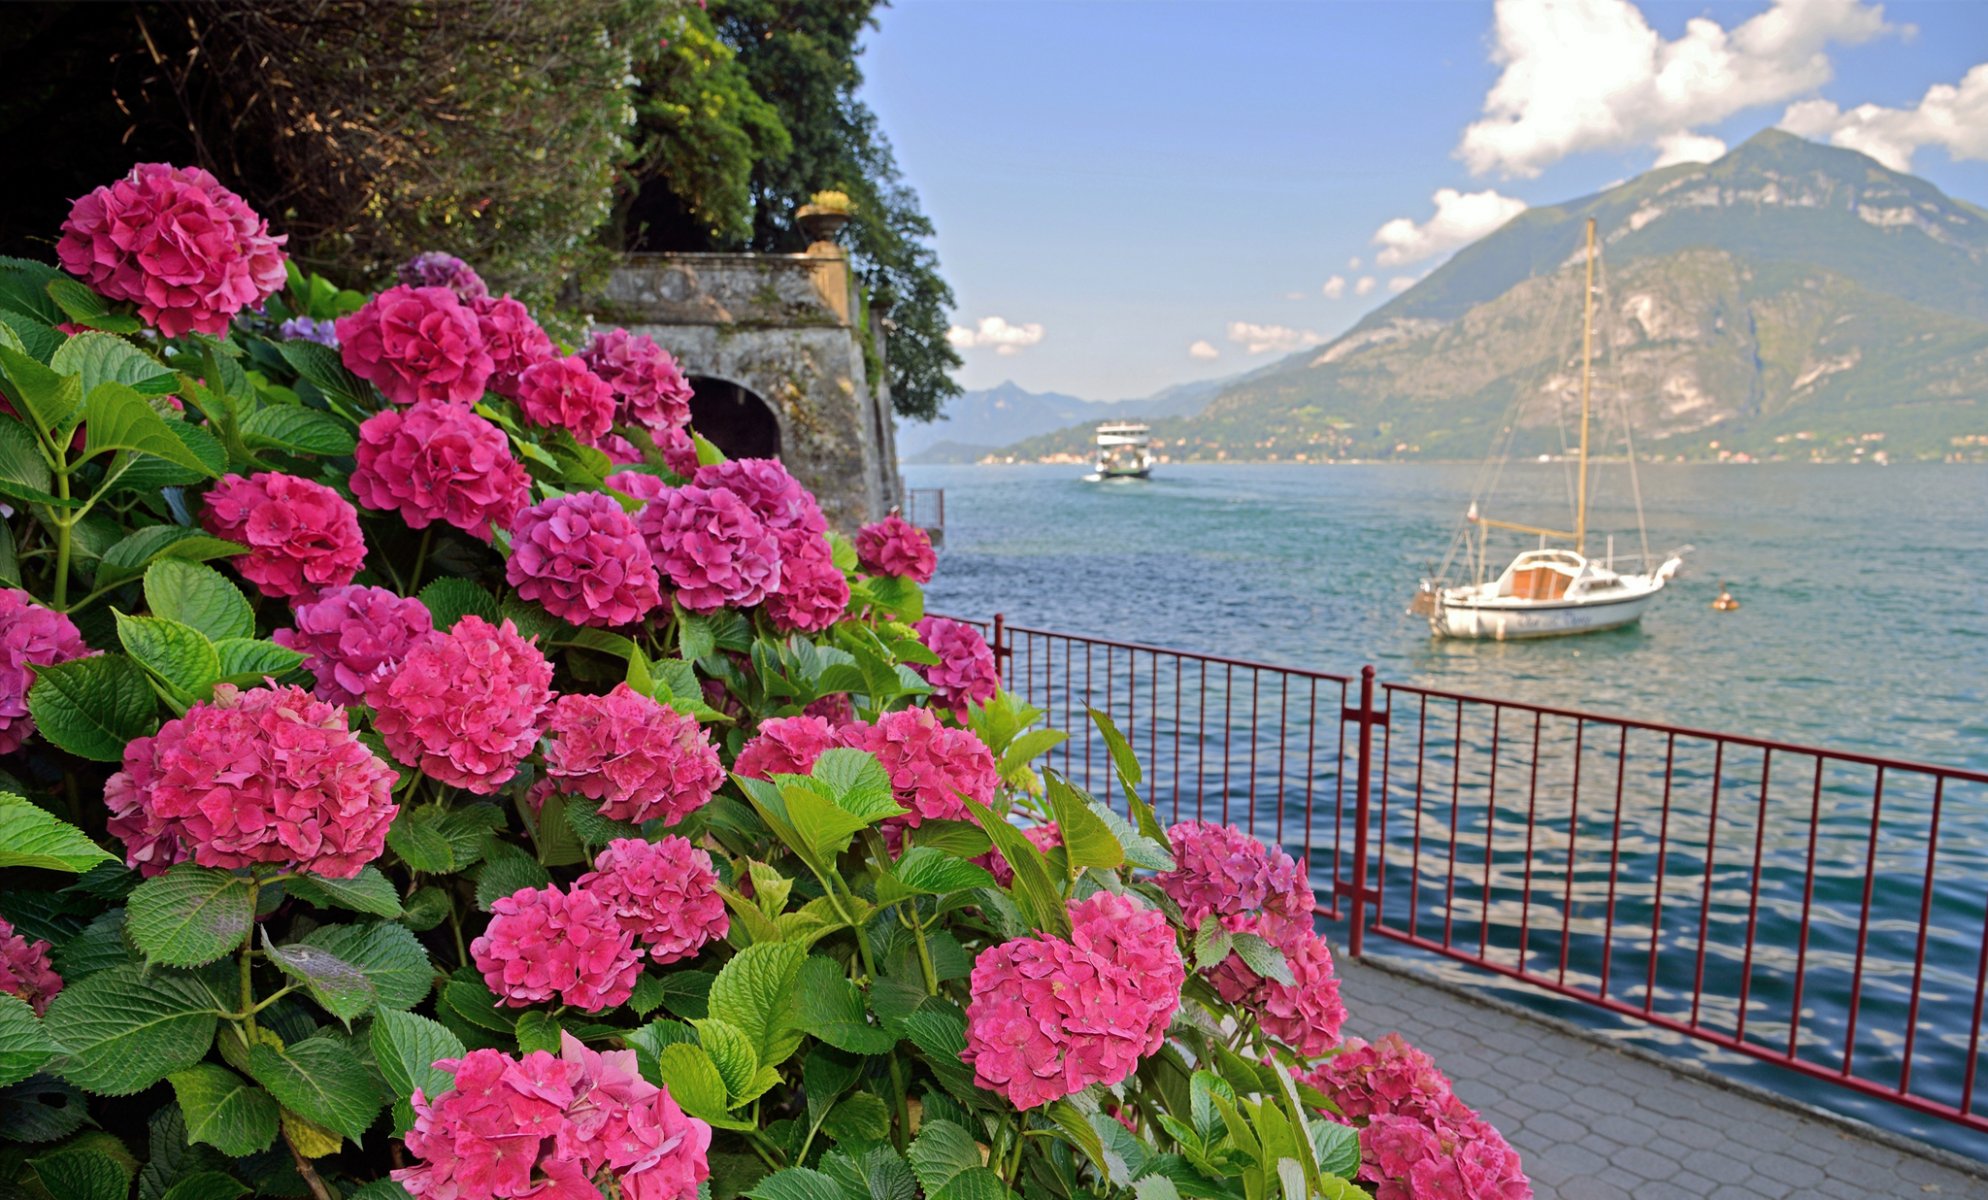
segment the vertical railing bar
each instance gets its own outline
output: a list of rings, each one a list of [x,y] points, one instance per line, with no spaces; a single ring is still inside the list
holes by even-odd
[[[1411,851],[1410,888],[1408,900],[1408,935],[1412,940],[1417,934],[1419,915],[1420,858],[1425,768],[1427,755],[1426,725],[1428,697],[1423,693],[1419,698],[1417,741],[1418,748],[1415,781],[1415,807],[1411,827]]]
[[[1318,679],[1310,678],[1306,725],[1307,743],[1305,774],[1305,808],[1304,867],[1306,882],[1310,882],[1315,866],[1313,859],[1314,848],[1315,750],[1316,739]],[[1331,910],[1336,915],[1339,909],[1336,873],[1328,889]]]
[[[1385,868],[1388,844],[1387,837],[1392,758],[1392,691],[1384,689],[1390,719],[1384,727],[1381,764],[1380,801],[1380,834],[1378,856],[1379,868],[1374,885],[1377,925],[1384,910],[1384,898],[1387,876]],[[1371,750],[1370,730],[1373,713],[1368,710],[1369,693],[1364,684],[1364,675],[1373,669],[1370,665],[1363,669],[1362,710],[1362,732],[1361,745],[1367,750],[1361,756],[1364,763]],[[1417,745],[1418,769],[1423,748]]]
[[[1222,729],[1223,746],[1222,767],[1222,823],[1230,824],[1230,771],[1232,754],[1230,748],[1232,726],[1233,664],[1226,666],[1223,686],[1224,702]]]
[[[1700,929],[1694,977],[1690,1024],[1693,1028],[1697,1027],[1703,992],[1704,973],[1709,929],[1709,910],[1714,881],[1717,824],[1722,784],[1725,741],[1719,740],[1716,744],[1706,855],[1704,861],[1704,884],[1702,892]]]
[[[1160,670],[1160,654],[1156,648],[1151,655],[1149,682],[1149,706],[1151,710],[1148,760],[1156,777],[1160,763],[1157,748],[1157,740],[1160,723],[1160,713],[1158,683]],[[1150,799],[1156,801],[1155,790],[1158,782],[1156,778],[1148,782],[1148,794]]]
[[[1447,846],[1447,865],[1444,907],[1444,924],[1443,945],[1446,950],[1452,948],[1455,886],[1458,861],[1457,843],[1461,802],[1461,773],[1464,742],[1462,736],[1463,714],[1463,701],[1459,698],[1456,702],[1456,718],[1453,733],[1455,749],[1449,835]]]
[[[1854,962],[1841,1075],[1849,1076],[1852,1070],[1855,1036],[1861,1001],[1861,982],[1866,951],[1872,899],[1874,894],[1876,853],[1881,814],[1885,775],[1885,768],[1881,765],[1876,769],[1870,830],[1867,843],[1866,867],[1860,917],[1857,950]]]
[[[1618,763],[1614,810],[1612,820],[1604,935],[1598,997],[1603,999],[1607,997],[1612,967],[1612,947],[1613,921],[1619,870],[1619,849],[1625,786],[1628,726],[1622,724],[1619,728]]]
[[[1802,997],[1806,979],[1806,958],[1813,907],[1821,799],[1825,760],[1818,754],[1813,786],[1800,929],[1790,1015],[1788,1058],[1797,1059]]]
[[[1336,888],[1341,876],[1344,843],[1343,834],[1346,776],[1346,724],[1342,718],[1335,721],[1338,733],[1338,743],[1335,764],[1334,828],[1333,845],[1333,880]],[[1343,714],[1347,706],[1348,686],[1343,681],[1340,685],[1340,696],[1335,715]],[[1392,694],[1390,690],[1389,695],[1390,709]]]
[[[1751,877],[1749,905],[1735,1035],[1736,1040],[1744,1041],[1750,994],[1751,972],[1754,957],[1765,829],[1767,823],[1772,749],[1764,749],[1759,803],[1757,813],[1756,836]]]
[[[1479,958],[1488,960],[1488,937],[1494,853],[1494,838],[1499,765],[1501,752],[1502,705],[1493,705],[1492,753],[1486,810],[1484,853],[1483,895],[1480,907],[1480,937]]]
[[[1198,705],[1198,754],[1196,820],[1205,820],[1205,794],[1207,742],[1206,738],[1207,692],[1207,660],[1203,659],[1201,663],[1200,698]]]
[[[1183,768],[1182,757],[1182,741],[1184,730],[1184,714],[1182,710],[1182,687],[1184,668],[1184,660],[1176,656],[1174,708],[1175,717],[1174,758],[1174,788],[1172,810],[1172,819],[1176,824],[1180,818],[1181,781]]]
[[[1278,746],[1279,754],[1276,787],[1276,834],[1279,849],[1284,849],[1285,833],[1285,788],[1286,784],[1289,719],[1289,688],[1290,676],[1286,673],[1280,673],[1280,706]],[[1308,878],[1310,867],[1308,862],[1304,868]]]
[[[1088,708],[1092,703],[1094,668],[1093,643],[1086,640],[1084,646],[1086,653],[1086,668],[1083,703]],[[1084,740],[1084,786],[1086,790],[1092,790],[1092,751],[1094,739],[1088,734],[1089,724],[1088,718],[1082,728],[1087,731]]]
[[[1260,747],[1260,728],[1259,699],[1261,670],[1251,669],[1250,748],[1247,809],[1248,813],[1248,827],[1251,838],[1258,837],[1256,806],[1257,794],[1257,772]]]
[[[1064,638],[1065,654],[1065,675],[1063,691],[1064,707],[1064,729],[1074,734],[1077,728],[1072,721],[1072,694],[1074,687],[1074,642]],[[1064,742],[1065,776],[1073,775],[1074,761],[1074,737]]]
[[[1919,919],[1911,995],[1898,1091],[1902,1094],[1908,1093],[1922,991],[1922,982],[1926,959],[1929,920],[1934,889],[1934,875],[1945,780],[1945,776],[1936,776],[1932,809],[1929,821],[1926,871],[1922,885],[1922,899]]]
[[[1984,1015],[1984,1000],[1988,998],[1988,893],[1984,893],[1984,919],[1980,953],[1977,960],[1977,981],[1973,1004],[1970,1038],[1959,1110],[1963,1116],[1971,1120],[1973,1116],[1973,1097],[1980,1057],[1980,1041]]]
[[[1646,1014],[1652,1013],[1656,994],[1656,980],[1661,941],[1661,920],[1664,896],[1664,880],[1667,867],[1668,847],[1667,837],[1673,785],[1676,732],[1668,732],[1667,736],[1656,872],[1651,923],[1651,940],[1644,1009]]]
[[[1521,976],[1529,974],[1527,963],[1529,955],[1529,924],[1534,838],[1536,823],[1536,801],[1540,767],[1539,755],[1540,751],[1542,713],[1535,709],[1527,809],[1525,858],[1522,882],[1522,907],[1517,967]]]
[[[1564,988],[1571,944],[1570,936],[1572,903],[1571,895],[1576,866],[1576,848],[1578,832],[1578,810],[1584,751],[1585,718],[1577,720],[1571,788],[1569,822],[1569,839],[1563,887],[1563,913],[1557,981]]]

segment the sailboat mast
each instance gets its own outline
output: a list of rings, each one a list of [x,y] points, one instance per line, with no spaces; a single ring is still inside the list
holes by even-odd
[[[1591,371],[1596,220],[1592,216],[1586,222],[1586,279],[1585,283],[1581,391],[1581,406],[1576,523],[1575,534],[1576,552],[1584,555],[1587,518],[1588,465],[1591,402]]]

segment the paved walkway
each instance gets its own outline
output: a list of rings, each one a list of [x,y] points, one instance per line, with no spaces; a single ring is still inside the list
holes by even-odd
[[[1453,1081],[1458,1095],[1494,1123],[1520,1152],[1540,1200],[1650,1200],[1662,1198],[1870,1200],[1875,1197],[1988,1197],[1988,1166],[1978,1176],[1856,1133],[1843,1124],[1819,1119],[1662,1066],[1548,1024],[1470,1000],[1428,981],[1336,955],[1352,1032],[1371,1037],[1394,1029],[1431,1054]]]

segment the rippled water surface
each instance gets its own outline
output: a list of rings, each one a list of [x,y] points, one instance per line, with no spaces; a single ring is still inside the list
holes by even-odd
[[[1692,545],[1685,571],[1638,628],[1528,644],[1438,642],[1402,610],[1417,580],[1443,558],[1477,473],[1466,466],[1169,466],[1148,483],[1088,484],[1070,467],[909,468],[909,486],[945,488],[948,526],[930,602],[938,611],[1289,664],[1348,675],[1373,662],[1382,680],[1988,771],[1988,471],[1962,467],[1650,467],[1642,479],[1653,551]],[[1593,987],[1606,969],[1610,994],[1684,1017],[1702,972],[1701,1018],[1769,1046],[1796,1040],[1811,1061],[1836,1062],[1849,1042],[1860,1074],[1881,1078],[1904,1062],[1903,1033],[1914,1029],[1913,1090],[1954,1103],[1964,1085],[1988,896],[1988,788],[1890,774],[1873,839],[1874,773],[1793,754],[1774,757],[1601,725],[1523,719],[1395,692],[1396,728],[1376,757],[1388,804],[1387,915],[1422,936],[1484,946],[1492,959],[1550,973],[1569,944],[1568,981]],[[1215,677],[1220,701],[1136,656],[1103,657],[1023,640],[1010,674],[1029,672],[1036,694],[1108,699],[1149,763],[1156,793],[1253,824],[1310,857],[1322,889],[1347,851],[1324,826],[1334,798],[1348,796],[1349,759],[1279,730],[1341,702]],[[1988,1139],[1570,1003],[1555,1011],[1987,1158]],[[1527,463],[1505,478],[1503,517],[1554,524],[1563,514],[1564,469]],[[1637,555],[1634,519],[1619,485],[1597,504],[1595,552],[1614,528],[1618,560]],[[1709,608],[1723,580],[1743,602],[1736,614]],[[1455,965],[1440,968],[1477,988],[1495,987],[1492,976]],[[1921,924],[1927,928],[1926,968],[1912,971]],[[1943,805],[1937,844],[1929,838],[1933,804]]]

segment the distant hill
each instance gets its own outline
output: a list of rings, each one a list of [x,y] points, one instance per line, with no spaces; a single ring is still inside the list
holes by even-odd
[[[1988,457],[1988,212],[1864,156],[1769,130],[1710,164],[1683,164],[1657,170],[1593,196],[1529,210],[1471,246],[1322,349],[1310,349],[1232,383],[1193,418],[1155,422],[1170,459],[1477,458],[1511,425],[1519,452],[1559,451],[1578,398],[1579,281],[1585,220],[1596,218],[1605,249],[1595,392],[1611,415],[1627,407],[1640,450],[1698,458],[1728,455],[1841,458],[1883,450],[1889,457]],[[1068,437],[1050,436],[1004,449],[1026,459],[1063,449]]]
[[[989,389],[968,391],[948,402],[944,416],[930,423],[902,422],[897,429],[897,447],[902,460],[908,463],[970,462],[1009,443],[1070,426],[1089,427],[1102,419],[1155,418],[1198,414],[1227,381],[1213,380],[1176,385],[1144,398],[1119,401],[1091,401],[1061,393],[1032,393],[1009,381]]]

